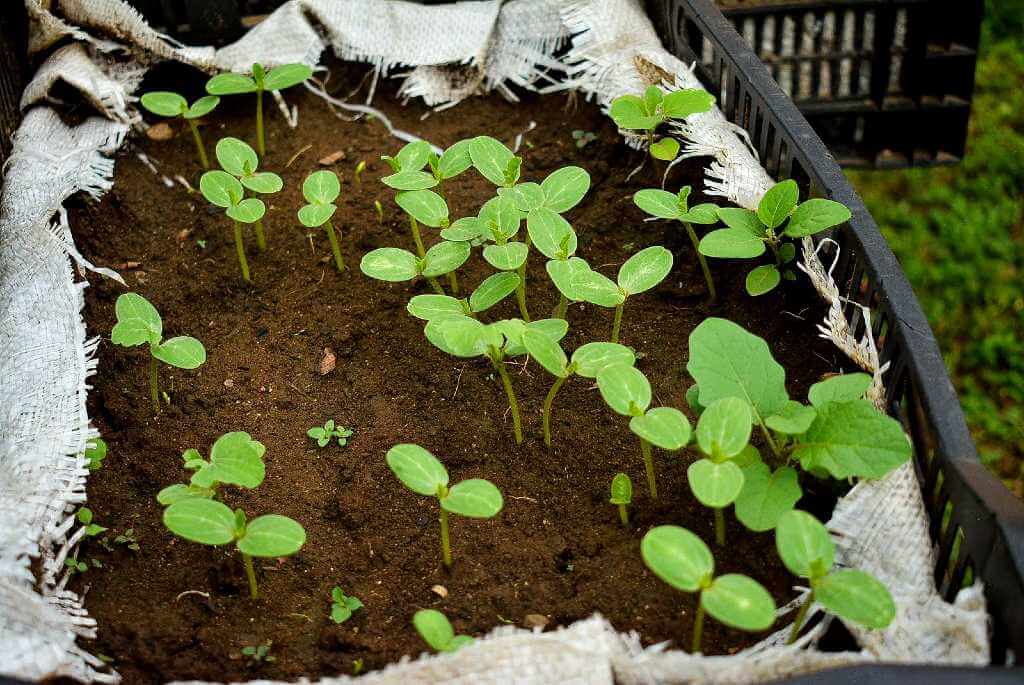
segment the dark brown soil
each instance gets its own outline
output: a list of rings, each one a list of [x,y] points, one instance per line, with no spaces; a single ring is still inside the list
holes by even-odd
[[[72,211],[72,227],[88,259],[117,269],[162,312],[166,335],[192,334],[205,343],[209,361],[197,371],[160,370],[172,404],[154,418],[147,399],[145,351],[109,344],[119,284],[94,277],[85,297],[90,333],[104,337],[88,408],[111,449],[102,469],[89,479],[89,502],[98,522],[118,533],[133,528],[142,550],[108,552],[91,541],[81,555],[104,563],[71,582],[99,623],[99,637],[89,648],[109,657],[129,684],[188,679],[234,681],[255,678],[294,679],[376,668],[426,649],[409,622],[417,608],[438,607],[462,633],[481,634],[504,622],[522,625],[528,613],[547,616],[550,629],[601,612],[621,631],[636,630],[648,644],[669,640],[688,645],[694,598],[674,591],[645,570],[638,542],[649,526],[681,524],[711,542],[713,518],[690,494],[684,475],[693,454],[655,454],[662,498],[654,503],[646,495],[637,441],[589,383],[575,378],[557,397],[552,452],[540,441],[542,400],[553,379],[533,363],[510,368],[524,412],[526,443],[516,448],[502,388],[485,361],[452,359],[430,345],[404,305],[426,285],[386,284],[363,277],[357,267],[361,255],[379,246],[412,246],[405,222],[379,177],[387,171],[379,156],[401,147],[378,121],[338,119],[321,100],[295,92],[287,97],[299,106],[299,127],[293,130],[268,106],[268,168],[282,173],[286,189],[269,203],[267,254],[248,242],[254,285],[241,282],[226,219],[179,185],[169,189],[128,150],[117,160],[115,188],[98,205],[83,200]],[[802,283],[754,300],[742,292],[747,263],[714,263],[722,301],[710,307],[686,237],[666,222],[648,223],[630,199],[635,190],[658,184],[649,168],[628,183],[622,180],[638,161],[594,105],[526,95],[518,106],[494,97],[470,101],[420,120],[427,110],[416,102],[401,108],[389,86],[375,100],[396,125],[442,145],[487,131],[508,142],[535,121],[521,149],[526,177],[538,180],[560,165],[580,164],[592,174],[592,191],[569,215],[580,236],[579,254],[610,275],[629,254],[655,243],[675,250],[676,266],[665,284],[627,303],[622,340],[637,349],[659,404],[685,408],[687,334],[707,316],[726,316],[764,337],[788,372],[790,394],[803,398],[809,385],[840,365],[839,355],[813,330],[822,308]],[[309,541],[296,557],[260,563],[261,598],[249,600],[237,553],[181,541],[164,529],[155,495],[162,487],[186,479],[179,455],[192,446],[205,454],[219,434],[244,429],[266,445],[267,480],[256,492],[228,491],[225,501],[254,515],[273,512],[291,516],[305,526]],[[435,502],[405,490],[385,465],[385,451],[401,442],[418,442],[439,456],[455,480],[486,476],[503,491],[507,505],[497,520],[453,520],[454,569],[441,568]],[[337,219],[350,269],[340,275],[327,262],[327,239],[297,223],[301,180],[337,149],[346,155],[333,166],[345,179]],[[716,551],[719,572],[746,572],[766,585],[780,604],[790,599],[793,580],[775,558],[773,535],[748,535],[729,514],[728,548]],[[199,176],[192,140],[181,130],[173,141],[137,143],[167,175]],[[209,146],[223,134],[252,139],[251,99],[235,97],[210,117],[204,131]],[[610,335],[612,311],[591,306],[572,306],[566,349]],[[494,189],[471,170],[449,191],[454,216],[474,213]],[[620,527],[615,507],[607,503],[611,477],[621,469],[631,474],[637,491],[630,530]],[[535,318],[552,310],[557,296],[535,256],[529,269],[529,301]],[[760,638],[707,622],[705,653],[729,654]],[[332,417],[355,432],[347,447],[317,448],[304,432]],[[329,620],[329,594],[336,584],[367,606],[342,626]],[[705,159],[678,166],[669,185],[697,184]],[[272,640],[273,663],[248,664],[239,650]],[[462,283],[474,287],[489,271],[477,255],[463,271]],[[338,367],[324,376],[317,371],[325,347],[334,351]],[[597,132],[598,139],[577,151],[573,129]],[[369,164],[360,189],[353,186],[351,170],[361,158]],[[510,297],[487,320],[518,315]],[[373,200],[384,204],[385,221],[378,225]],[[815,502],[800,505],[828,510],[826,492]],[[362,75],[343,78],[346,94]]]

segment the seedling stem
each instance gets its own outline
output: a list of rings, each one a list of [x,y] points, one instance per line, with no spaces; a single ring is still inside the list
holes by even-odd
[[[725,545],[725,524],[723,510],[722,508],[714,508],[715,518],[715,529],[716,543],[721,547]]]
[[[159,413],[160,409],[158,387],[158,367],[156,357],[151,355],[150,360],[150,371],[149,378],[151,402],[154,413]]]
[[[335,263],[339,271],[344,271],[345,267],[338,240],[332,223],[328,222],[325,225],[325,229],[327,233]]]
[[[624,301],[615,307],[612,332],[610,342],[614,343],[618,343],[620,329],[624,306]]]
[[[452,566],[452,559],[449,536],[448,517],[448,512],[441,507],[440,514],[441,542],[444,565],[449,568]]]
[[[425,255],[425,249],[420,235],[417,220],[410,215],[410,225],[417,252],[417,256],[421,259],[423,259]]]
[[[518,404],[515,392],[501,357],[501,352],[491,345],[489,355],[495,368],[501,377],[509,403],[513,419],[515,440],[517,445],[521,445],[523,441],[520,416]]]
[[[254,231],[256,236],[257,244],[259,251],[264,252],[266,251],[266,242],[262,224],[262,220],[257,220],[254,225]]]
[[[694,249],[695,254],[697,254],[700,265],[708,288],[709,298],[712,302],[716,300],[716,290],[712,276],[704,254],[699,251],[699,239],[690,222],[682,221],[683,224],[689,236]]]
[[[258,588],[252,558],[250,555],[242,553],[242,555],[247,578],[248,580],[250,592],[250,596],[254,599],[258,597]]]
[[[624,527],[628,527],[629,525],[628,514],[627,509],[625,504],[618,504],[619,513],[621,522]]]
[[[700,652],[702,637],[704,617],[705,612],[703,606],[699,597],[698,598],[698,606],[694,622],[693,637],[691,647],[691,653],[696,654]]]
[[[525,284],[526,282],[526,267],[525,262],[517,270],[520,280],[519,285],[516,291],[516,296],[521,316],[524,321],[528,323],[531,321],[526,302]]]
[[[650,443],[643,438],[639,438],[645,467],[647,481],[652,499],[657,499],[657,494],[656,479],[653,462],[651,447]]]
[[[567,311],[568,301],[567,297],[563,294],[560,294],[560,298],[554,314],[554,318],[565,319]]]
[[[452,271],[447,274],[451,292],[453,296],[458,296],[459,292],[459,287],[457,277],[455,271]]]
[[[257,110],[256,115],[257,137],[257,147],[261,159],[265,157],[265,143],[263,123],[263,88],[262,79],[258,81],[257,98]]]
[[[813,588],[808,594],[806,598],[799,608],[796,616],[793,625],[787,644],[793,644],[798,637],[808,611],[814,600]]]
[[[554,383],[546,396],[543,407],[543,432],[545,445],[550,448],[552,444],[550,425],[551,410],[554,398],[557,393],[567,379],[567,377],[557,377]]]
[[[202,165],[204,169],[209,169],[209,163],[205,148],[197,126],[193,119],[186,119],[195,141]]]
[[[251,282],[248,264],[243,243],[242,229],[239,221],[234,220],[234,234],[236,250],[243,278],[247,282]]]

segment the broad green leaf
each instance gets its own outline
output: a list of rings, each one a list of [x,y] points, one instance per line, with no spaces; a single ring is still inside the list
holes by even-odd
[[[206,362],[206,352],[202,343],[193,337],[185,336],[179,336],[168,339],[157,345],[152,345],[152,353],[154,357],[174,367],[185,369],[194,369]]]
[[[610,504],[620,504],[627,505],[631,503],[633,490],[631,481],[628,475],[624,473],[617,473],[613,478],[611,485],[611,491]]]
[[[489,244],[483,248],[483,258],[494,268],[505,271],[514,271],[524,264],[528,256],[529,249],[525,243],[513,241],[502,244]]]
[[[797,204],[799,192],[797,184],[791,178],[776,184],[765,193],[758,205],[757,214],[763,224],[772,230],[778,227],[790,216]]]
[[[850,374],[836,375],[812,385],[808,393],[808,399],[814,407],[821,407],[831,402],[839,402],[856,400],[862,398],[872,384],[872,377],[864,373],[852,373]]]
[[[203,196],[214,205],[224,208],[230,207],[242,198],[243,190],[241,185],[237,178],[224,171],[218,170],[204,172],[200,179],[200,190]]]
[[[696,429],[696,438],[701,451],[716,460],[737,456],[749,442],[752,428],[752,419],[748,403],[736,397],[723,397],[710,403],[701,414]]]
[[[684,89],[667,93],[664,97],[662,103],[663,111],[666,117],[676,119],[684,118],[694,114],[709,111],[714,104],[715,99],[711,94],[702,89]]]
[[[763,463],[761,459],[760,453],[757,448],[749,444],[736,456],[730,460],[746,472],[750,468],[759,464]]]
[[[494,232],[496,231],[506,238],[510,238],[517,233],[521,219],[521,213],[517,208],[514,201],[506,194],[489,199],[480,209],[479,218],[485,222],[486,230],[485,235],[490,239],[498,239]]]
[[[570,276],[569,287],[577,298],[599,306],[608,307],[615,307],[624,302],[626,297],[615,282],[597,271],[588,268],[584,270],[578,270]]]
[[[559,343],[553,340],[544,333],[534,329],[526,329],[522,335],[523,345],[533,359],[537,361],[543,368],[556,377],[565,377],[569,375],[567,370],[568,360]]]
[[[570,224],[559,214],[546,207],[542,207],[530,211],[527,217],[527,231],[534,246],[549,259],[568,259],[577,249],[577,237]]]
[[[711,581],[714,570],[714,559],[706,544],[697,536],[687,529],[672,525],[662,525],[651,529],[643,538],[641,544],[641,555],[648,568],[660,579],[675,589],[686,592],[697,592],[705,584]]]
[[[816,198],[810,199],[799,205],[793,213],[784,231],[785,235],[795,238],[813,235],[819,232],[846,222],[850,220],[851,214],[850,210],[840,203],[829,200]]]
[[[676,139],[666,136],[649,146],[649,151],[652,157],[659,160],[668,161],[674,160],[678,154],[680,147],[679,143]]]
[[[879,412],[866,399],[841,402],[833,402],[817,407],[817,418],[795,447],[792,456],[800,461],[805,470],[824,469],[837,479],[853,477],[879,479],[908,460],[912,450],[911,445],[898,421]]]
[[[302,188],[303,195],[307,202],[315,204],[322,204],[333,203],[340,193],[340,183],[335,172],[328,170],[320,170],[312,173],[304,180]]]
[[[542,181],[541,188],[544,194],[544,206],[549,209],[560,214],[566,212],[580,202],[590,187],[590,175],[583,169],[576,166],[567,166],[554,171]]]
[[[212,489],[183,484],[176,484],[166,487],[159,491],[157,498],[158,503],[167,506],[186,499],[200,498],[209,499],[213,497],[214,492]]]
[[[658,407],[649,410],[645,414],[631,418],[629,425],[632,432],[655,446],[665,450],[674,451],[681,449],[689,442],[691,435],[691,426],[684,414],[675,408],[667,407]]]
[[[571,257],[567,260],[551,260],[546,263],[546,270],[550,278],[561,294],[571,301],[576,302],[583,300],[582,296],[572,284],[582,273],[590,271],[590,267],[583,258]]]
[[[483,236],[486,228],[486,223],[477,217],[463,217],[453,222],[446,228],[441,230],[440,234],[445,240],[454,241],[473,241]]]
[[[254,172],[258,166],[258,157],[255,151],[246,143],[238,138],[226,137],[218,141],[215,148],[215,155],[222,168],[233,176],[240,177],[246,174]]]
[[[184,97],[174,92],[160,91],[154,91],[143,94],[140,99],[141,104],[148,110],[155,114],[166,117],[172,117],[184,115],[188,109],[187,102]]]
[[[806,406],[797,401],[789,400],[779,412],[765,418],[765,424],[773,430],[786,435],[800,435],[808,429],[816,417],[816,412],[813,407]]]
[[[505,173],[514,155],[504,144],[490,136],[477,136],[469,142],[469,151],[473,165],[484,177],[496,186],[504,186],[506,182]]]
[[[448,207],[444,200],[436,193],[430,190],[418,190],[414,191],[401,191],[396,194],[395,201],[405,212],[422,224],[436,228],[448,223]]]
[[[162,319],[157,311],[150,302],[140,295],[129,292],[119,296],[115,305],[115,311],[117,322],[111,332],[111,341],[115,344],[123,346],[135,346],[147,342],[158,344],[162,336]]]
[[[466,312],[462,301],[450,296],[434,294],[415,295],[407,304],[407,310],[412,316],[426,321],[445,316],[464,316]]]
[[[447,511],[467,517],[476,518],[491,518],[501,511],[503,504],[503,498],[497,487],[487,480],[481,479],[469,479],[460,482],[450,489],[447,496],[440,500],[441,507]]]
[[[796,254],[796,245],[792,242],[784,242],[778,249],[779,257],[784,264],[792,261]],[[796,280],[794,279],[786,279],[789,280]]]
[[[441,612],[431,609],[421,609],[414,614],[413,621],[414,626],[419,634],[429,646],[438,651],[447,651],[454,638],[454,630],[450,622]]]
[[[740,208],[718,207],[716,211],[719,217],[729,228],[744,232],[752,236],[763,238],[766,234],[765,227],[756,213],[746,209]]]
[[[216,75],[207,81],[205,88],[209,94],[218,96],[251,93],[256,92],[257,88],[255,81],[251,78],[241,74],[227,72]]]
[[[845,620],[874,629],[886,628],[895,617],[896,609],[893,599],[885,585],[866,572],[855,569],[838,570],[819,580],[814,586],[814,599],[823,605],[827,611]]]
[[[203,469],[212,472],[213,479],[217,482],[236,485],[250,489],[258,487],[264,481],[265,469],[263,459],[266,449],[263,444],[255,440],[246,432],[237,431],[226,433],[217,439],[211,449],[209,466]]]
[[[257,172],[248,176],[243,176],[240,180],[243,186],[254,192],[265,194],[275,193],[280,191],[283,186],[283,182],[280,176],[272,172]]]
[[[300,222],[305,226],[312,228],[321,226],[331,219],[337,208],[335,204],[308,204],[300,208],[297,215]]]
[[[660,117],[648,114],[645,109],[643,102],[639,97],[632,95],[624,95],[611,101],[610,115],[618,127],[624,129],[642,130],[653,129],[660,121]]]
[[[752,258],[762,255],[766,250],[765,242],[760,238],[744,230],[728,228],[710,231],[700,241],[698,250],[705,256],[719,258]]]
[[[499,195],[506,196],[510,198],[514,203],[517,209],[523,212],[528,212],[534,209],[540,208],[545,202],[545,196],[540,184],[531,182],[517,184],[511,188],[498,188]]]
[[[756,267],[749,272],[745,280],[745,288],[748,294],[752,296],[759,296],[767,293],[776,288],[781,280],[781,275],[775,264],[769,264]]]
[[[680,200],[677,195],[663,190],[655,189],[643,189],[634,194],[633,201],[641,210],[655,217],[666,219],[677,219],[681,217],[683,209],[680,205]]]
[[[458,141],[444,151],[438,162],[437,168],[441,178],[445,180],[453,178],[462,173],[472,165],[472,160],[469,149],[470,139]]]
[[[774,529],[780,517],[787,511],[791,511],[802,495],[796,470],[787,466],[778,468],[773,474],[766,464],[759,462],[743,468],[744,482],[743,487],[735,501],[735,516],[742,524],[754,532],[762,532]]]
[[[683,220],[693,224],[709,225],[719,222],[718,207],[712,203],[702,203],[689,209],[689,211],[681,217]]]
[[[731,461],[716,463],[708,459],[701,459],[688,466],[687,477],[691,490],[696,498],[706,507],[718,509],[724,508],[735,501],[742,489],[744,482],[744,474],[742,469]]]
[[[775,621],[776,613],[776,605],[768,591],[758,582],[744,575],[738,574],[725,574],[714,579],[710,587],[701,592],[700,601],[706,612],[720,622],[730,627],[748,631],[761,631],[769,629]]]
[[[651,401],[651,386],[645,375],[634,367],[630,365],[618,365],[604,368],[597,376],[597,383],[601,394],[606,403],[617,413],[628,416],[638,416],[646,411]]]
[[[231,206],[226,209],[227,216],[237,221],[244,223],[253,223],[262,219],[265,214],[266,207],[263,201],[257,198],[245,198],[236,204]]]
[[[785,386],[785,370],[773,358],[766,342],[733,322],[712,316],[703,322],[690,334],[687,370],[700,387],[699,402],[705,407],[723,397],[737,397],[745,400],[754,408],[755,420],[781,411],[789,399]]]
[[[396,154],[395,158],[400,170],[404,172],[411,171],[417,171],[423,168],[427,163],[430,157],[431,151],[430,144],[423,140],[417,140],[408,143]]]
[[[216,96],[209,95],[198,98],[189,108],[187,112],[183,115],[185,119],[196,119],[204,116],[213,110],[219,104],[220,98]]]
[[[302,526],[291,518],[275,514],[269,514],[255,518],[246,525],[245,534],[235,543],[241,552],[250,556],[268,558],[285,557],[296,553],[305,544],[306,534]]]
[[[366,275],[376,279],[391,282],[409,281],[419,275],[419,260],[413,253],[402,249],[385,247],[376,249],[366,254],[361,260],[360,269]]]
[[[428,322],[424,330],[425,335],[430,342],[443,351],[454,356],[466,358],[480,356],[486,351],[486,347],[491,341],[485,337],[486,329],[485,325],[474,319],[464,316],[444,316],[432,319]]]
[[[462,242],[441,241],[427,250],[424,259],[423,276],[429,278],[443,275],[455,270],[468,260],[471,249],[468,243]]]
[[[817,518],[806,512],[795,509],[782,514],[778,519],[775,532],[777,549],[780,557],[789,571],[799,577],[810,578],[827,573],[833,567],[835,556],[835,546],[826,528]]]
[[[386,459],[388,466],[403,484],[411,490],[419,494],[429,496],[437,496],[440,488],[448,485],[449,479],[447,471],[437,458],[424,448],[414,444],[400,444],[393,447],[387,452]]]
[[[618,343],[602,342],[587,343],[576,349],[571,358],[571,362],[575,367],[575,373],[582,377],[594,379],[605,368],[618,365],[633,366],[635,362],[635,355],[632,349]]]
[[[272,69],[264,76],[264,89],[268,91],[273,91],[285,89],[296,85],[308,79],[312,76],[312,68],[305,64],[295,63],[278,66]]]
[[[651,246],[640,251],[630,257],[620,268],[617,279],[619,288],[627,295],[635,295],[651,289],[663,280],[671,270],[673,263],[673,257],[671,252],[662,246]]]
[[[489,309],[516,290],[521,282],[518,274],[508,271],[499,273],[493,274],[486,279],[474,290],[469,299],[469,304],[471,311],[479,313]]]
[[[190,541],[208,545],[222,545],[232,542],[235,538],[235,515],[227,506],[220,502],[204,498],[187,498],[178,501],[167,507],[163,514],[164,525],[174,534]]]
[[[699,401],[699,385],[695,383],[689,386],[686,391],[684,397],[687,404],[694,413],[699,417],[703,413],[704,408]]]
[[[402,171],[382,178],[381,181],[386,185],[392,188],[403,191],[410,191],[427,189],[436,186],[438,183],[437,179],[431,174],[426,172],[425,171]]]

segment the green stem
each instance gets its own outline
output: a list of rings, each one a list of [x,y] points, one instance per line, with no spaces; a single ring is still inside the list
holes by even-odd
[[[722,508],[714,508],[715,518],[715,536],[717,545],[721,547],[725,545],[725,522]]]
[[[792,629],[787,644],[793,644],[798,637],[807,613],[810,607],[813,604],[814,594],[812,589],[808,594],[804,602],[800,607],[794,621]]]
[[[621,523],[625,527],[629,526],[628,514],[627,509],[625,504],[618,504],[619,514]]]
[[[496,350],[492,347],[491,359],[494,366],[501,378],[508,400],[512,414],[515,440],[517,445],[521,445],[523,441],[520,414],[516,395],[509,376],[506,370],[503,362],[498,355]]]
[[[429,284],[430,284],[437,294],[442,295],[446,294],[442,287],[436,278],[431,277],[427,279]]]
[[[547,447],[551,447],[552,442],[551,438],[550,423],[551,411],[554,398],[557,393],[568,377],[566,376],[556,378],[544,401],[543,408],[543,426],[544,442]]]
[[[776,457],[780,457],[781,455],[778,445],[772,436],[771,432],[761,419],[758,417],[757,421],[768,444],[771,450]]]
[[[410,225],[416,248],[418,257],[422,260],[425,256],[425,249],[420,234],[417,221],[412,217],[410,215]]]
[[[236,250],[243,278],[245,281],[250,282],[251,280],[243,242],[242,231],[240,222],[234,220],[234,234]]]
[[[204,170],[209,168],[209,164],[204,145],[197,126],[194,120],[190,119],[186,119],[194,138],[199,156]]]
[[[459,287],[456,272],[452,271],[447,274],[450,288],[452,295],[457,297],[459,293]]]
[[[704,608],[698,594],[698,606],[694,622],[693,635],[691,647],[691,653],[695,654],[700,653],[704,618]]]
[[[699,250],[699,240],[692,226],[689,222],[682,222],[689,236],[694,250],[698,258],[707,286],[709,294],[709,299],[713,302],[716,298],[716,291],[712,275],[705,257]]]
[[[250,596],[254,599],[258,597],[258,588],[253,563],[251,556],[243,553],[242,555],[250,591]]]
[[[263,229],[262,218],[254,223],[254,232],[256,237],[258,250],[261,252],[266,252],[266,242]]]
[[[560,319],[565,319],[567,312],[568,300],[565,295],[560,293],[560,298],[553,317]]]
[[[779,254],[778,246],[780,241],[777,238],[773,240],[767,240],[766,242],[771,250],[775,259],[777,268],[781,268],[783,264],[780,253]]]
[[[517,270],[520,280],[519,286],[517,287],[516,296],[522,319],[529,324],[531,319],[527,308],[526,299],[526,263],[524,262]]]
[[[263,89],[259,88],[256,93],[257,97],[256,123],[257,129],[257,148],[261,161],[265,156],[265,145],[263,121]]]
[[[326,222],[325,226],[335,263],[338,271],[342,273],[345,269],[344,261],[341,252],[339,243],[332,223]]]
[[[647,481],[652,499],[657,499],[657,493],[656,480],[653,462],[652,452],[650,443],[642,438],[640,438],[641,450],[645,466]]]
[[[618,343],[622,316],[624,306],[624,302],[616,306],[615,308],[612,333],[611,338],[611,343]]]
[[[152,355],[151,350],[149,376],[149,381],[151,402],[154,413],[159,413],[160,409],[158,391],[158,363],[156,357]]]
[[[445,509],[441,508],[440,513],[441,542],[444,566],[451,568],[452,564],[452,558],[450,546],[448,519],[448,513]]]

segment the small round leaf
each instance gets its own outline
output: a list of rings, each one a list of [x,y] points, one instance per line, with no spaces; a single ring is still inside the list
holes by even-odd
[[[753,632],[767,630],[776,620],[776,605],[768,591],[759,583],[745,575],[735,574],[725,574],[714,579],[710,587],[701,592],[701,604],[710,616],[730,627]]]
[[[649,151],[652,157],[659,160],[668,161],[674,160],[678,154],[680,147],[679,142],[674,138],[666,136],[649,146]]]
[[[528,256],[529,249],[525,243],[513,241],[502,244],[491,244],[484,247],[483,254],[484,259],[495,268],[504,271],[514,271],[524,264]]]
[[[246,143],[238,138],[226,137],[218,141],[215,148],[215,152],[218,162],[225,171],[236,177],[240,177],[255,171],[258,166],[258,157],[255,151]]]
[[[663,280],[671,270],[673,263],[673,257],[671,252],[662,246],[652,246],[638,252],[630,257],[620,268],[617,279],[619,287],[628,295],[633,295],[647,291],[654,287]]]
[[[651,401],[651,386],[645,375],[634,367],[630,365],[618,365],[604,368],[597,376],[597,383],[601,394],[606,403],[617,413],[628,416],[636,416],[645,412]]]
[[[691,490],[696,498],[705,506],[710,508],[721,509],[734,502],[741,491],[744,481],[744,475],[742,469],[731,461],[716,463],[708,459],[700,459],[690,465],[687,471],[687,477]]]
[[[307,204],[300,208],[297,215],[299,220],[304,226],[312,228],[321,226],[331,219],[337,208],[334,204]]]
[[[216,546],[229,543],[235,539],[235,514],[223,503],[199,497],[182,499],[170,505],[163,513],[163,524],[175,535],[197,543]]]
[[[397,248],[378,248],[364,255],[360,264],[361,271],[372,278],[389,282],[398,282],[411,280],[419,274],[419,261],[415,255],[405,250]]]
[[[679,450],[689,442],[691,435],[691,426],[685,415],[677,409],[669,407],[659,407],[648,410],[644,415],[632,417],[629,426],[632,432],[652,444],[662,449],[673,451]]]
[[[699,242],[699,251],[705,256],[717,258],[752,258],[762,255],[767,249],[762,239],[744,230],[730,228],[713,230],[704,236]]]
[[[443,198],[435,192],[429,190],[399,191],[395,197],[396,203],[409,215],[424,225],[436,228],[448,222],[448,208]]]
[[[787,466],[781,467],[773,473],[766,464],[759,462],[743,468],[744,482],[742,490],[735,500],[735,516],[742,524],[754,532],[762,532],[774,529],[780,517],[786,512],[791,511],[802,495],[796,470]]]
[[[283,182],[280,176],[272,172],[258,172],[247,176],[243,176],[240,180],[243,186],[254,192],[265,194],[275,193],[280,191],[283,187]]]
[[[417,171],[422,169],[427,163],[430,157],[432,150],[430,145],[427,141],[421,140],[416,140],[410,142],[403,146],[395,156],[395,160],[398,166],[401,171]]]
[[[237,201],[241,199],[243,192],[242,186],[236,177],[224,171],[218,170],[204,172],[200,179],[200,190],[203,196],[214,205],[224,208],[230,207]]]
[[[162,319],[153,305],[143,297],[135,293],[124,293],[118,297],[115,306],[117,321],[111,332],[111,341],[115,344],[128,347],[148,342],[155,344],[159,342],[162,336]]]
[[[745,288],[748,294],[752,296],[759,296],[767,293],[777,287],[781,280],[781,274],[778,269],[774,264],[758,266],[750,271],[746,277],[745,282]]]
[[[852,373],[833,376],[823,381],[818,382],[812,385],[808,393],[808,399],[814,407],[821,407],[831,402],[839,402],[856,400],[862,398],[872,384],[872,377],[864,373]]]
[[[495,485],[485,479],[468,479],[457,484],[450,489],[447,496],[441,499],[440,504],[443,509],[452,513],[471,518],[492,518],[500,512],[503,507],[503,499],[501,493]]]
[[[404,485],[418,494],[429,496],[437,496],[439,488],[448,484],[449,478],[447,471],[437,458],[424,448],[414,444],[400,444],[393,447],[387,452],[386,459],[388,466]]]
[[[152,355],[163,362],[175,367],[185,369],[194,369],[206,362],[206,350],[200,341],[192,337],[186,336],[180,336],[171,338],[159,344],[152,347]]]
[[[641,544],[641,555],[648,568],[659,578],[674,588],[686,592],[695,592],[711,580],[714,569],[714,559],[706,544],[697,536],[687,529],[671,525],[662,525],[651,529],[643,538]]]
[[[226,213],[230,218],[243,223],[254,223],[262,219],[265,214],[266,207],[262,200],[255,198],[245,198],[238,203],[227,208]]]
[[[575,288],[573,284],[581,274],[591,270],[586,261],[578,257],[571,257],[566,260],[551,260],[546,263],[546,271],[560,293],[570,301],[577,302],[583,299],[581,295]]]
[[[469,244],[465,242],[442,241],[427,250],[424,259],[423,276],[429,278],[435,277],[449,273],[457,269],[468,260],[471,250]]]
[[[814,584],[814,598],[830,612],[845,620],[874,629],[886,628],[895,617],[896,607],[891,595],[885,585],[866,572],[856,569],[842,569],[829,574]]]
[[[544,207],[558,213],[564,213],[579,203],[590,187],[590,175],[583,169],[576,166],[567,166],[553,172],[542,181],[541,188],[544,194]]]
[[[790,572],[801,577],[808,578],[828,572],[834,564],[835,546],[825,526],[812,515],[801,510],[792,510],[780,515],[776,528],[776,545],[781,559]]]
[[[420,635],[429,646],[438,651],[446,651],[454,638],[454,630],[448,619],[439,611],[432,609],[421,609],[414,614],[413,621],[414,626]]]
[[[799,435],[807,431],[815,419],[817,414],[814,408],[804,405],[799,402],[791,400],[778,412],[765,418],[765,424],[774,431],[789,435]]]
[[[619,504],[627,505],[631,503],[633,490],[631,480],[627,474],[623,473],[617,473],[613,478],[611,485],[611,494],[610,503],[618,505]]]
[[[187,110],[187,102],[184,97],[174,92],[160,91],[154,91],[143,94],[140,99],[141,104],[149,111],[160,116],[169,117],[182,116]]]
[[[247,524],[244,535],[237,541],[237,547],[241,552],[250,556],[267,558],[284,557],[294,554],[302,547],[306,539],[306,533],[302,526],[291,518],[275,514],[268,514],[256,518]]]
[[[312,173],[304,180],[302,188],[303,195],[307,202],[315,204],[322,204],[333,203],[340,193],[340,183],[335,172],[328,170],[320,170]]]
[[[635,353],[629,348],[618,343],[602,342],[587,343],[576,349],[571,358],[572,362],[575,366],[575,373],[581,377],[594,378],[604,369],[611,366],[621,365],[632,366],[635,362]]]
[[[749,442],[752,429],[752,417],[748,402],[735,397],[726,397],[713,402],[702,412],[697,425],[696,435],[698,444],[703,452],[714,459],[729,458],[737,455]]]

